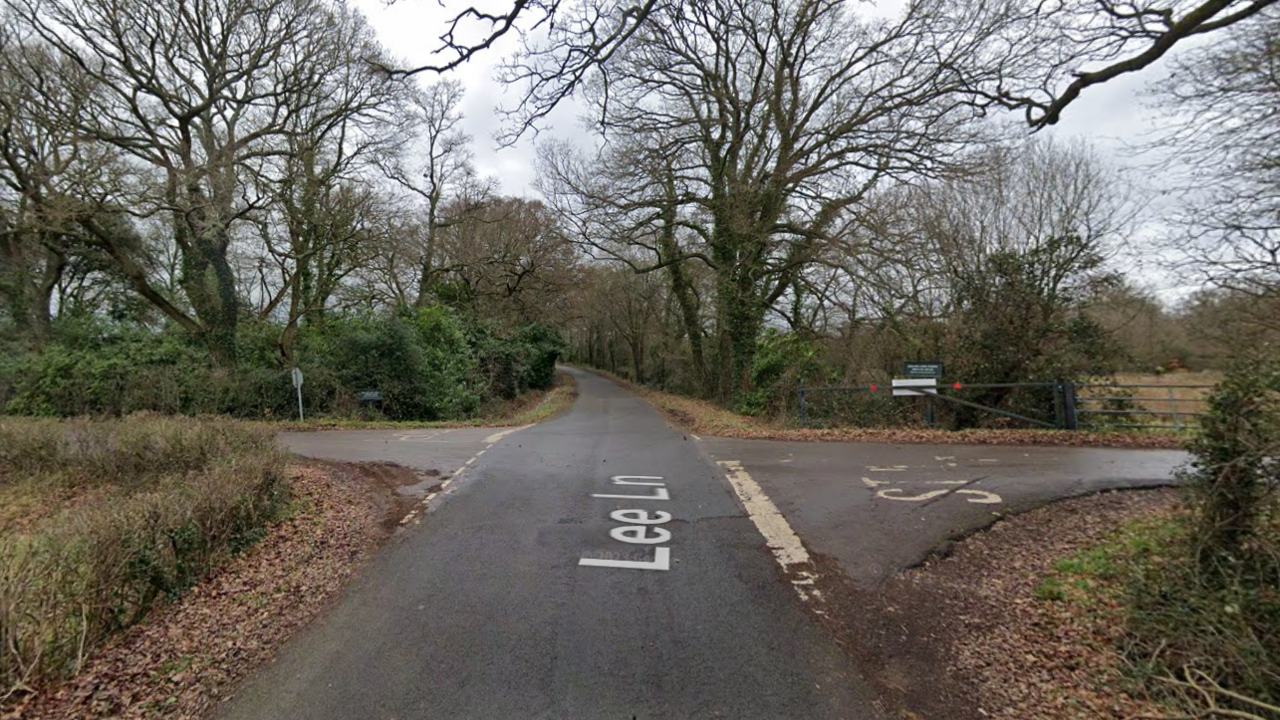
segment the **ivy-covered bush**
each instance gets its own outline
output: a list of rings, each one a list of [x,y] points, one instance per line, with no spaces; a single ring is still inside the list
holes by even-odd
[[[0,409],[9,414],[49,416],[122,415],[143,410],[173,414],[217,414],[259,419],[296,417],[297,398],[289,376],[292,365],[304,371],[303,404],[308,415],[350,416],[371,414],[398,420],[458,419],[473,415],[487,399],[511,399],[528,390],[551,387],[555,364],[565,343],[556,329],[536,324],[506,332],[460,316],[445,307],[429,307],[390,315],[340,315],[300,328],[291,361],[284,361],[278,342],[283,328],[266,322],[245,323],[240,339],[240,363],[232,368],[214,366],[206,352],[179,329],[158,331],[100,321],[78,321],[61,326],[54,341],[38,352],[15,349],[0,359]],[[369,405],[358,401],[361,391],[379,391],[382,401]]]

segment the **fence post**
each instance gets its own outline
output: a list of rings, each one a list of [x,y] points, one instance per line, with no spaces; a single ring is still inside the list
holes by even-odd
[[[806,407],[805,390],[802,379],[800,379],[798,387],[799,409],[800,428],[805,428],[807,420],[806,415]]]
[[[1181,420],[1182,415],[1178,414],[1180,407],[1178,404],[1174,388],[1170,387],[1167,391],[1169,409],[1176,428],[1179,432],[1183,430],[1183,424]]]
[[[1077,389],[1075,383],[1068,381],[1063,384],[1064,426],[1066,430],[1078,430],[1077,405]]]
[[[1054,410],[1055,426],[1059,429],[1065,429],[1066,425],[1065,408],[1065,402],[1064,397],[1065,393],[1064,382],[1060,380],[1054,384]]]

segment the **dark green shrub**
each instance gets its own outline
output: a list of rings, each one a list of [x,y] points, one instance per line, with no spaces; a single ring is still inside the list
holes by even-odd
[[[477,370],[483,396],[501,399],[512,399],[530,389],[549,389],[554,381],[555,365],[565,346],[562,336],[553,328],[537,323],[526,326],[513,333],[504,335],[488,324],[476,321],[468,328],[468,340],[478,364]]]
[[[822,348],[818,342],[795,333],[785,333],[770,329],[760,338],[751,371],[752,390],[740,393],[735,401],[733,411],[746,415],[794,416],[798,411],[796,390],[800,383],[826,385],[831,379],[831,370],[822,362]]]
[[[353,393],[374,389],[382,393],[381,412],[391,419],[418,419],[431,420],[465,416],[476,408],[479,400],[468,384],[474,365],[466,339],[456,318],[444,308],[427,308],[386,319],[369,318],[346,318],[332,320],[314,334],[303,356],[312,363],[322,363],[332,372],[337,384]]]
[[[516,340],[524,346],[528,355],[525,374],[522,382],[525,389],[550,389],[555,382],[555,366],[566,347],[566,343],[562,335],[556,329],[541,323],[534,323],[521,328],[516,334]]]
[[[304,373],[303,403],[307,415],[350,416],[370,412],[395,420],[437,420],[467,417],[477,411],[483,399],[511,399],[528,390],[552,387],[555,364],[565,344],[556,329],[534,323],[509,334],[476,322],[466,323],[445,307],[429,307],[390,316],[360,315],[333,316],[299,330],[293,361]],[[124,415],[143,410],[172,414],[219,414],[252,419],[291,418],[297,415],[297,398],[278,346],[281,327],[259,322],[245,322],[239,364],[235,368],[215,367],[206,351],[179,330],[162,331],[78,319],[39,354],[24,350],[0,356],[0,408],[6,413],[37,416]],[[362,408],[357,395],[366,389],[382,392],[382,403]]]

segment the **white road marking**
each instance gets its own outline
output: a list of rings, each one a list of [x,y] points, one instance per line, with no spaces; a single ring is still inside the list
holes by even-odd
[[[898,472],[905,471],[910,466],[904,465],[894,465],[896,466],[886,467],[871,466],[867,468],[869,471],[876,472]]]
[[[755,481],[743,468],[739,461],[717,461],[718,465],[726,469],[728,480],[744,506],[750,518],[764,537],[775,557],[785,570],[792,565],[807,564],[812,561],[800,540],[784,517]]]
[[[973,497],[967,498],[968,502],[979,504],[994,504],[1002,502],[1002,498],[996,494],[986,491],[981,490],[965,489],[956,492],[979,497]]]
[[[937,461],[941,461],[954,460],[957,458],[954,456],[936,456],[933,458]]]
[[[890,500],[914,502],[922,502],[949,494],[972,496],[966,498],[967,502],[978,504],[996,504],[1002,502],[1002,498],[997,494],[981,490],[963,489],[954,491],[943,489],[930,491],[916,495],[904,495],[892,494],[906,492],[901,488],[887,488],[876,493],[877,497]]]
[[[654,500],[669,500],[670,498],[667,490],[663,487],[655,487],[653,495],[631,495],[609,494],[592,494],[590,497],[606,499]]]
[[[495,433],[485,438],[485,442],[491,445],[499,441],[507,436],[532,426],[532,424],[528,425],[512,428]]]
[[[657,527],[653,527],[646,525],[629,525],[611,529],[609,533],[613,539],[623,542],[648,545],[665,543],[671,540],[670,531]]]
[[[949,491],[944,489],[930,491],[917,495],[898,495],[892,493],[904,493],[905,490],[901,488],[887,488],[877,492],[876,496],[883,499],[903,501],[923,501],[948,494]]]
[[[425,509],[435,497],[441,494],[473,464],[490,449],[497,442],[507,435],[532,426],[526,425],[510,429],[488,436],[485,440],[487,445],[470,458],[449,477],[441,482],[439,491],[427,494],[420,502],[420,508]],[[426,441],[435,435],[449,433],[454,429],[445,429],[440,431],[434,431],[427,435],[415,435],[409,434],[396,436],[403,441],[412,440]],[[417,516],[420,509],[414,508],[399,523],[404,525],[412,520],[415,525],[421,523]]]
[[[441,429],[439,430],[433,430],[414,432],[408,432],[396,435],[398,441],[421,442],[431,441],[438,436],[447,434],[454,429]]]
[[[659,547],[654,549],[654,559],[650,561],[636,561],[600,558],[580,558],[579,565],[584,566],[605,567],[629,569],[660,570],[665,571],[670,569],[670,549],[665,547]]]
[[[665,482],[644,482],[647,480],[662,480],[662,476],[647,476],[620,475],[611,477],[612,483],[616,485],[655,486],[660,487],[665,486]]]
[[[862,477],[861,479],[864,484],[868,487],[873,489],[878,486],[881,485],[889,484],[890,481],[879,481],[873,480],[867,477]]]

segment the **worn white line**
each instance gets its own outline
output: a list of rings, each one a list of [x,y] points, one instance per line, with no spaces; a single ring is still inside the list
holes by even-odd
[[[485,438],[485,442],[489,444],[493,444],[509,435],[532,426],[532,424],[528,425],[512,428],[495,433]]]
[[[751,476],[743,468],[739,461],[718,461],[717,464],[727,470],[727,477],[751,519],[763,536],[778,562],[786,569],[792,565],[811,563],[811,559],[800,540],[784,517]]]

